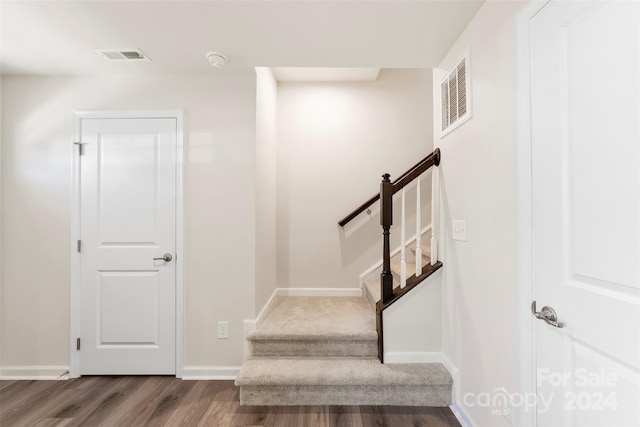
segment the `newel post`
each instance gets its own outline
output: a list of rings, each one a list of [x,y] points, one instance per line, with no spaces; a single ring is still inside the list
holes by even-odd
[[[389,174],[384,174],[380,189],[381,210],[380,211],[380,220],[383,230],[383,269],[381,275],[381,298],[383,303],[389,301],[393,296],[393,277],[391,271],[390,238],[390,231],[393,221],[392,203],[393,189]]]
[[[438,244],[437,235],[439,228],[440,201],[439,188],[439,168],[438,168],[441,158],[440,148],[436,148],[434,152],[435,156],[434,168],[432,168],[432,192],[431,215],[431,239],[430,244],[431,250],[430,263],[433,267],[438,261]]]

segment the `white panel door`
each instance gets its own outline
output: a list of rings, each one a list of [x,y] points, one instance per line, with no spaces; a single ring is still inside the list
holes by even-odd
[[[531,76],[533,268],[534,289],[538,312],[546,305],[554,309],[562,328],[547,323],[542,319],[535,320],[538,406],[537,426],[640,426],[640,222],[640,10],[638,1],[553,1],[530,20]]]
[[[175,303],[176,281],[175,258],[176,236],[176,119],[127,118],[123,119],[81,119],[81,138],[84,154],[80,157],[81,179],[81,248],[80,325],[81,337],[80,374],[175,374]],[[166,253],[173,259],[159,259]]]

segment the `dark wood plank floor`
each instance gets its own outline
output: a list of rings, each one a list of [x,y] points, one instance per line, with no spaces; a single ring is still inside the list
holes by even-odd
[[[460,425],[449,408],[374,406],[240,406],[238,390],[231,381],[183,381],[172,377],[154,376],[144,377],[126,376],[120,377],[98,376],[89,376],[78,379],[63,381],[0,381],[0,426],[52,427],[57,426],[241,426],[313,427],[334,426],[410,426],[439,427]]]

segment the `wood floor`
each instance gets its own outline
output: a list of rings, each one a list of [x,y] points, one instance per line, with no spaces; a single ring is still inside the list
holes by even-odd
[[[0,381],[0,427],[15,426],[43,427],[60,426],[275,426],[279,427],[330,426],[430,426],[460,426],[449,408],[372,406],[342,406],[248,407],[239,405],[238,390],[231,381],[185,381],[171,377],[156,376],[146,377],[129,376],[125,377],[92,376],[66,381]]]

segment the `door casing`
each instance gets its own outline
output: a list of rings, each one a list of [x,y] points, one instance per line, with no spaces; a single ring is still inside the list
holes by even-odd
[[[175,345],[176,353],[176,363],[175,370],[177,378],[182,378],[183,372],[184,300],[184,237],[183,168],[184,164],[183,145],[183,110],[75,110],[74,139],[71,144],[72,156],[72,191],[70,257],[70,301],[69,378],[76,378],[80,376],[80,353],[76,348],[76,338],[80,336],[80,288],[81,282],[80,255],[77,251],[77,242],[80,238],[80,157],[78,149],[74,143],[80,141],[82,119],[97,119],[134,118],[138,119],[151,118],[168,118],[175,119],[177,124],[176,140],[176,246],[176,341]]]
[[[517,136],[516,134],[518,180],[517,184],[518,232],[518,324],[519,339],[518,346],[518,375],[519,392],[525,395],[536,395],[536,372],[534,320],[530,310],[530,305],[534,298],[532,248],[533,239],[532,216],[532,151],[530,112],[530,50],[529,21],[552,0],[533,2],[518,15],[515,22],[516,68]],[[536,427],[536,408],[513,408],[515,425]]]

